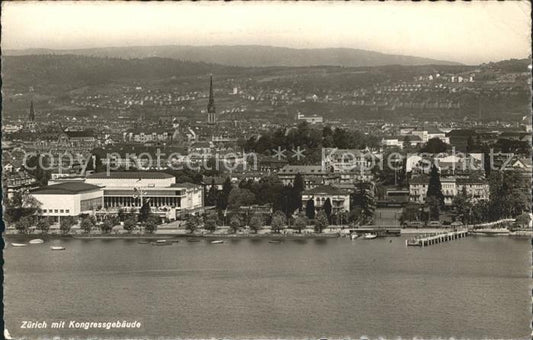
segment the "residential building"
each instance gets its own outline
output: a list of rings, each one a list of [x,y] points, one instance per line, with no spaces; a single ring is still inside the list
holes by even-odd
[[[297,120],[300,121],[304,121],[310,124],[324,123],[323,122],[323,117],[321,116],[315,115],[307,116],[300,113],[298,113],[297,116]]]
[[[306,207],[307,202],[311,199],[314,201],[316,212],[323,208],[323,206],[327,199],[329,199],[331,203],[332,207],[332,213],[335,213],[343,211],[346,212],[350,211],[350,191],[343,189],[330,185],[322,185],[306,190],[302,192],[302,206]]]
[[[470,178],[457,178],[454,176],[440,177],[443,196],[444,196],[444,204],[448,206],[453,205],[453,199],[459,194],[464,192],[475,201],[489,199],[489,185],[487,180],[483,178],[474,176]],[[412,178],[409,182],[409,191],[410,201],[416,203],[424,204],[426,199],[429,181],[429,175],[420,175]]]
[[[330,184],[340,182],[340,175],[326,170],[320,165],[286,165],[277,172],[278,177],[284,185],[293,184],[297,173],[303,176],[305,187],[308,189],[324,184]]]

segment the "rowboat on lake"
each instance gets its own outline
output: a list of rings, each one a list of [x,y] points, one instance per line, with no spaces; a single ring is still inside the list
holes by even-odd
[[[50,249],[54,251],[58,251],[65,250],[65,247],[59,246],[51,246]]]
[[[210,242],[212,243],[210,244],[221,244],[225,242],[222,240],[215,240]]]
[[[41,244],[45,242],[41,239],[33,239],[29,241],[29,244]]]
[[[166,240],[158,240],[156,241],[151,243],[152,245],[159,246],[164,246],[171,245],[172,243]]]
[[[24,243],[12,243],[10,244],[14,247],[25,247],[28,245]]]

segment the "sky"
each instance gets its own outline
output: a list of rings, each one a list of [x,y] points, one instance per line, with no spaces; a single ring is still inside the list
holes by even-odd
[[[475,64],[512,58],[524,58],[530,56],[530,1],[424,2],[287,2],[127,2],[29,2],[2,2],[2,49],[50,48],[63,49],[118,46],[183,45],[266,45],[299,48],[317,48],[340,47],[364,49],[385,53],[408,55]]]

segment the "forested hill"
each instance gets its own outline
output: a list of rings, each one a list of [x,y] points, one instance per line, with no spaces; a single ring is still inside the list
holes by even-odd
[[[238,70],[234,67],[204,63],[188,62],[171,59],[154,57],[141,59],[102,58],[96,57],[69,55],[28,55],[26,56],[2,56],[2,75],[4,84],[12,88],[32,86],[46,86],[63,85],[73,87],[98,85],[116,81],[125,80],[140,81],[165,78],[200,75],[211,73],[232,73]]]
[[[144,46],[110,47],[62,50],[42,49],[12,50],[5,50],[4,55],[51,54],[71,54],[89,56],[126,58],[140,58],[157,57],[234,66],[251,67],[286,66],[293,67],[318,66],[339,66],[348,67],[398,65],[426,65],[430,64],[449,65],[456,65],[460,63],[411,56],[387,54],[373,51],[349,48],[325,48],[303,49],[254,45],[222,46],[190,46],[171,45],[167,46]]]

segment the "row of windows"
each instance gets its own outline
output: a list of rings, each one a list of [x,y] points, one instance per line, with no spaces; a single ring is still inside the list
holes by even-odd
[[[42,212],[45,213],[68,213],[71,211],[68,209],[43,209]]]

